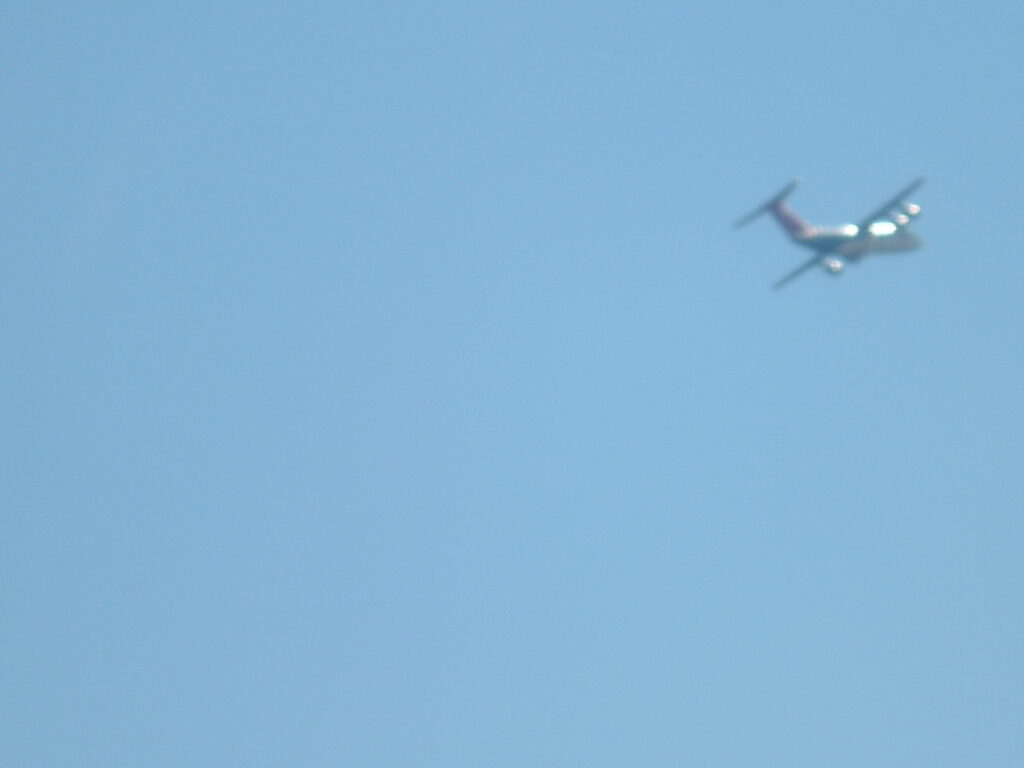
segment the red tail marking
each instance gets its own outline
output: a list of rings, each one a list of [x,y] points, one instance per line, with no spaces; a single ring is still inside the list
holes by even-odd
[[[805,221],[782,201],[778,201],[769,206],[769,210],[777,222],[789,233],[791,237],[798,238],[810,236],[813,232],[813,228],[809,223]]]

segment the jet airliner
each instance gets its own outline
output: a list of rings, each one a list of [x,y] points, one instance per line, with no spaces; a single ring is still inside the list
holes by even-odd
[[[772,197],[736,222],[735,228],[742,227],[763,213],[769,213],[786,232],[794,243],[814,251],[814,255],[778,280],[773,287],[779,289],[814,266],[820,266],[829,274],[839,274],[848,263],[856,263],[870,254],[905,252],[921,247],[921,239],[909,229],[909,225],[921,212],[921,207],[906,200],[924,182],[920,177],[856,224],[845,224],[831,227],[817,226],[808,223],[786,204],[786,199],[801,181],[797,178]]]

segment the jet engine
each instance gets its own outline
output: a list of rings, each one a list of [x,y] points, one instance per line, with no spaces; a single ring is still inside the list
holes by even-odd
[[[905,226],[913,219],[920,215],[921,211],[921,206],[911,203],[904,202],[892,210],[891,215],[892,221],[899,226]]]

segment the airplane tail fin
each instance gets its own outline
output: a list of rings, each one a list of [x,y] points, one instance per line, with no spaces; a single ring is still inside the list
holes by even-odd
[[[806,234],[811,229],[810,225],[801,219],[794,211],[784,204],[784,200],[790,195],[800,182],[799,177],[791,182],[769,199],[738,220],[733,227],[737,229],[744,226],[765,212],[770,212],[778,222],[790,235],[795,237]]]

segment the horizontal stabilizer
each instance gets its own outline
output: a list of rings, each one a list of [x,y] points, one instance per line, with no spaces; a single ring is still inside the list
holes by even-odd
[[[734,228],[740,228],[788,197],[800,182],[799,177],[787,185],[775,195],[744,216],[735,223]]]

